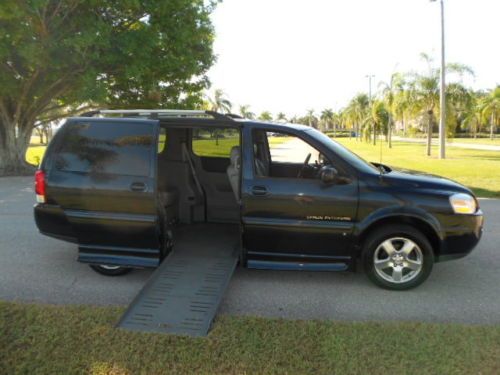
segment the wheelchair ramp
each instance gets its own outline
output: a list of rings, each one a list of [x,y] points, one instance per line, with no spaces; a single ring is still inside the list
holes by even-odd
[[[192,225],[180,229],[175,235],[174,251],[165,259],[130,305],[118,324],[118,327],[133,330],[195,336],[205,336],[208,332],[238,260],[239,238],[239,226],[219,225]]]

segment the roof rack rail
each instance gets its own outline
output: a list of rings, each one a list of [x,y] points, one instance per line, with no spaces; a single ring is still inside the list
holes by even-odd
[[[161,118],[210,118],[221,120],[232,120],[235,118],[242,118],[237,115],[229,114],[223,114],[215,111],[203,110],[188,110],[166,109],[128,109],[118,110],[101,109],[103,110],[88,111],[80,115],[83,117],[92,117],[98,115],[120,115],[141,116],[145,116],[156,119]]]
[[[244,119],[244,117],[240,115],[231,113],[226,114],[225,116],[235,119]]]

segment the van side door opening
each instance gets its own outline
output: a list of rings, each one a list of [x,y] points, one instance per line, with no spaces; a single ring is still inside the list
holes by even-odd
[[[157,157],[157,198],[161,230],[173,243],[163,242],[163,248],[170,246],[175,250],[184,247],[178,243],[189,234],[194,238],[200,233],[207,233],[206,227],[212,228],[215,237],[218,230],[235,232],[235,238],[239,238],[240,228],[240,208],[228,174],[228,169],[231,165],[231,150],[240,148],[241,136],[238,128],[220,127],[203,127],[185,124],[176,126],[171,124],[161,124]],[[199,237],[199,246],[203,247],[203,238]],[[169,247],[163,251],[165,256],[171,251]],[[235,243],[228,245],[233,247],[240,242]]]

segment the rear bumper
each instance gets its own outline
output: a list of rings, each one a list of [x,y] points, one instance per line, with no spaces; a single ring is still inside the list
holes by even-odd
[[[47,236],[74,243],[77,243],[77,238],[61,206],[42,203],[39,203],[34,206],[34,217],[36,225],[40,232],[41,233]]]
[[[462,258],[469,254],[477,245],[481,238],[483,230],[484,219],[482,211],[478,210],[477,214],[471,215],[454,215],[447,220],[450,224],[444,228],[442,234],[443,240],[439,254],[436,257],[436,261],[438,262]]]

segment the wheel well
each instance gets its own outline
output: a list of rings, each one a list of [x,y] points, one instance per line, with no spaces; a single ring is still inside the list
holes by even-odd
[[[360,234],[358,245],[359,243],[359,251],[358,256],[360,256],[365,241],[372,232],[385,225],[396,224],[406,224],[411,226],[419,230],[423,234],[424,234],[429,241],[432,247],[435,256],[439,255],[441,242],[439,236],[431,225],[420,219],[412,217],[404,216],[396,216],[392,217],[381,219],[373,223]]]

